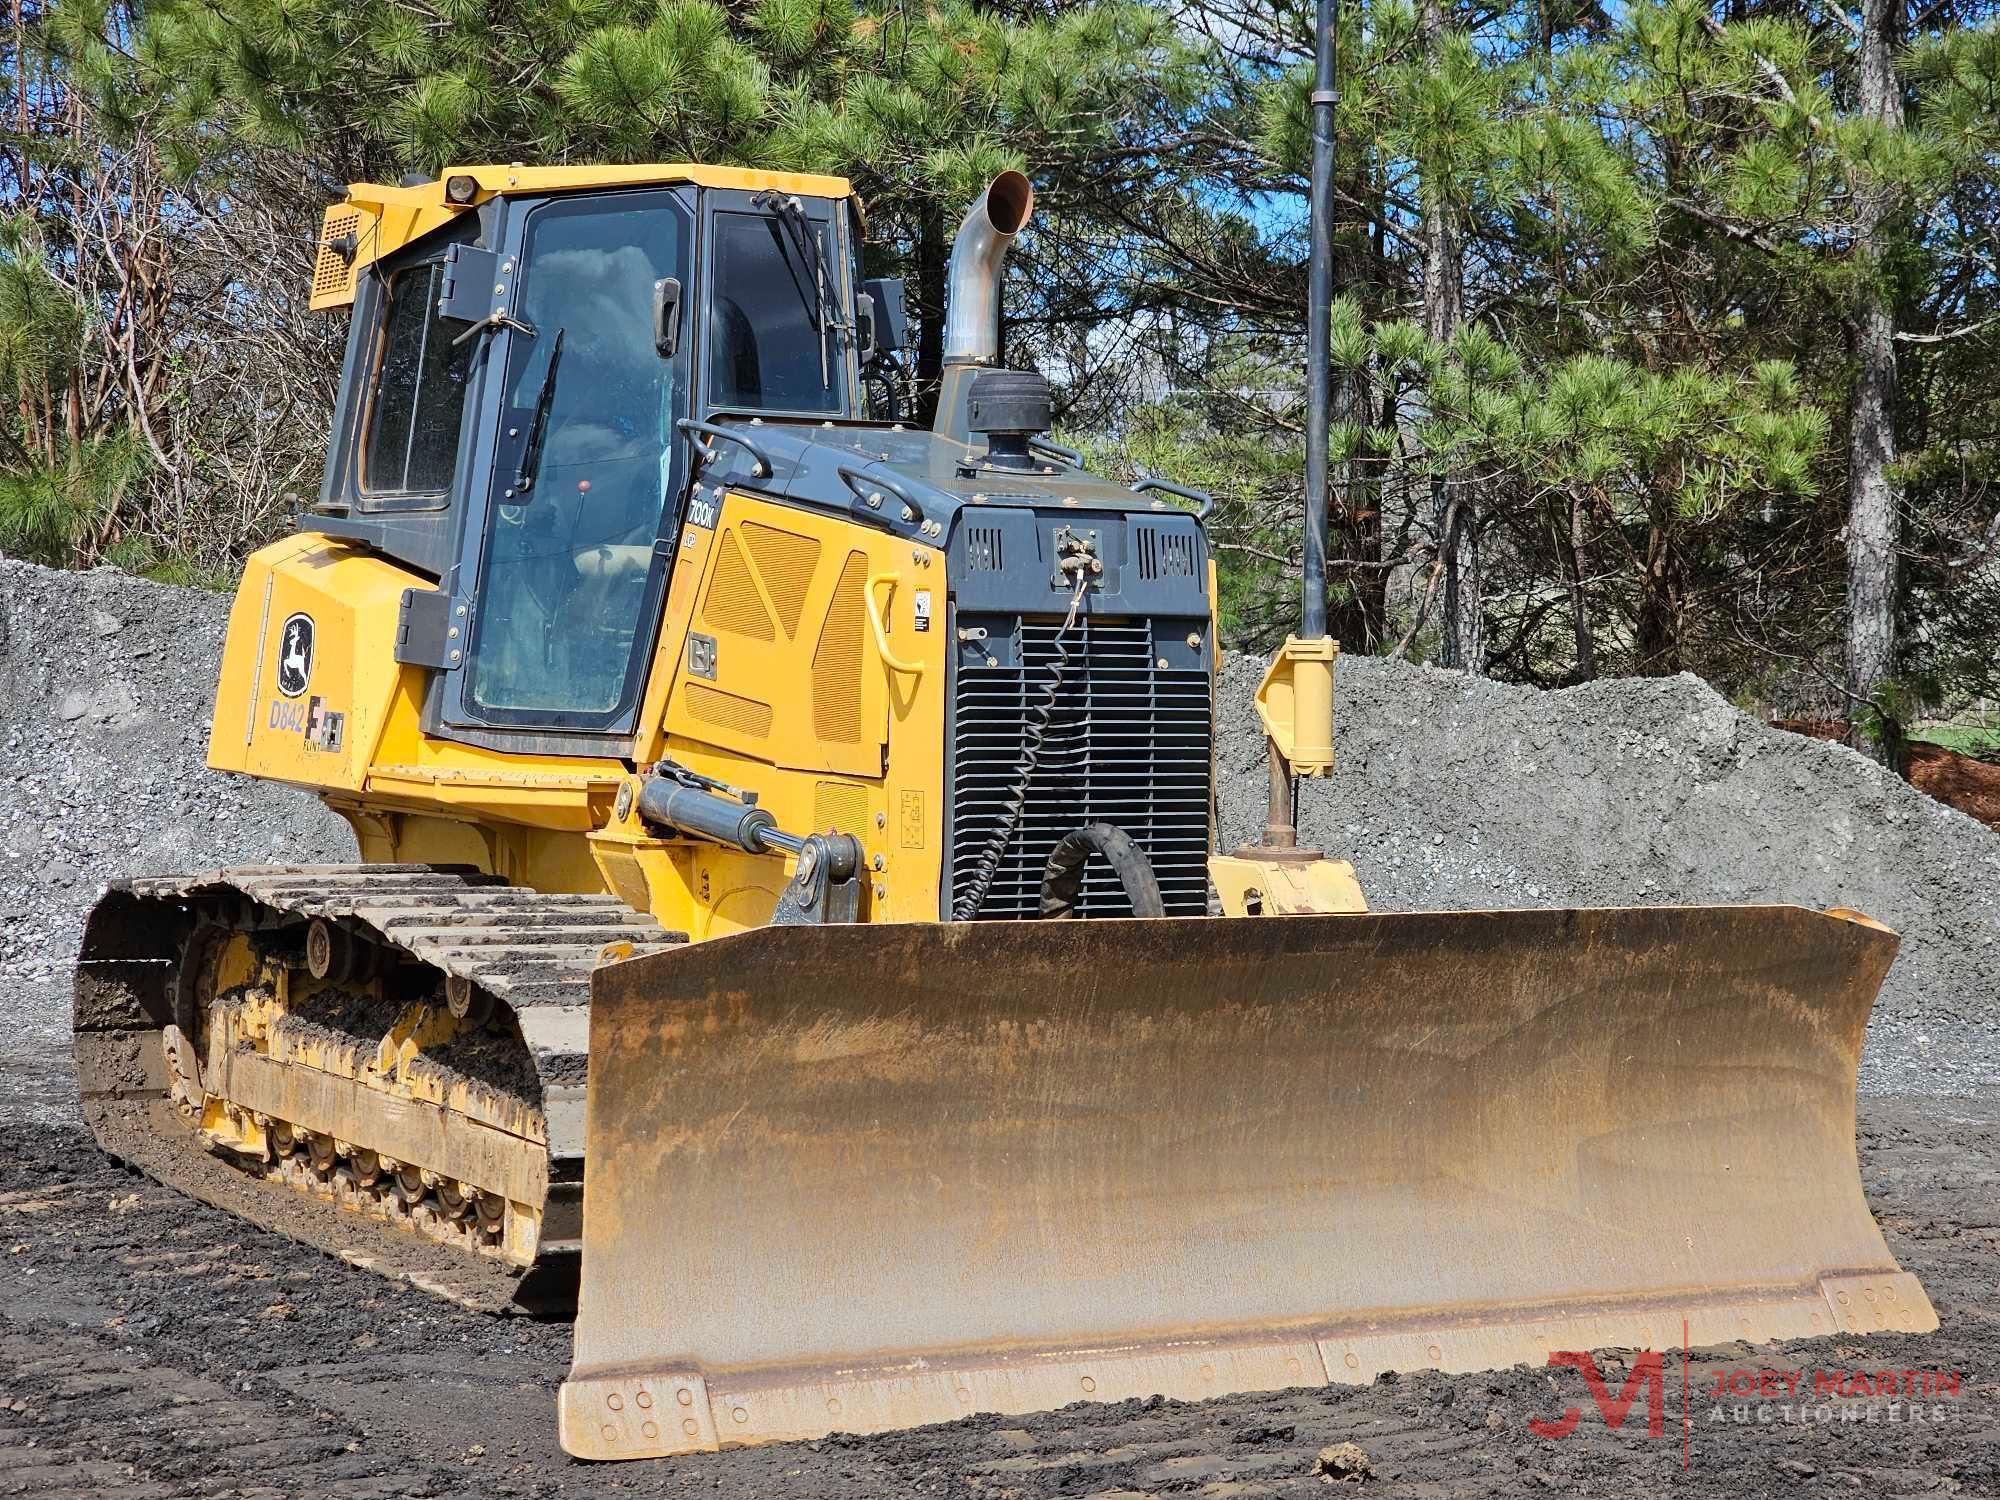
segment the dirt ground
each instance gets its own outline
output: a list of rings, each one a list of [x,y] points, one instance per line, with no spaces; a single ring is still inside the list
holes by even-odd
[[[1830,1339],[1769,1349],[1696,1350],[1684,1373],[1680,1350],[1665,1351],[1663,1432],[1651,1437],[1643,1395],[1620,1432],[1608,1430],[1574,1370],[1396,1376],[1364,1388],[1323,1388],[1204,1402],[1079,1406],[1037,1417],[981,1417],[914,1432],[625,1465],[582,1466],[556,1449],[553,1394],[569,1358],[567,1325],[469,1314],[184,1200],[100,1157],[73,1123],[0,1123],[0,1496],[181,1497],[703,1496],[834,1500],[945,1495],[1017,1500],[1332,1496],[1347,1487],[1314,1471],[1322,1449],[1352,1442],[1373,1470],[1355,1491],[1390,1496],[1839,1493],[2000,1495],[2000,1097],[1864,1099],[1860,1138],[1865,1188],[1895,1254],[1924,1281],[1944,1324],[1938,1336]],[[1957,1394],[1787,1398],[1786,1374],[1854,1371],[1945,1372],[1959,1376]],[[1703,1395],[1731,1371],[1746,1385],[1765,1367],[1779,1372],[1771,1399]],[[1569,1438],[1542,1438],[1528,1426],[1576,1405],[1584,1415]],[[1600,1361],[1615,1393],[1625,1371],[1608,1355]]]
[[[1932,744],[1911,744],[1909,774],[1912,784],[1934,797],[2000,830],[2000,767]]]

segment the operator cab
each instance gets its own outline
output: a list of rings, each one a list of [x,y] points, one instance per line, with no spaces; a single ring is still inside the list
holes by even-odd
[[[863,364],[876,350],[874,303],[901,295],[880,283],[872,299],[859,288],[860,221],[845,180],[688,167],[456,169],[438,183],[356,190],[329,214],[313,305],[354,305],[339,406],[313,529],[350,536],[439,579],[440,588],[407,594],[399,655],[434,667],[424,730],[497,748],[620,755],[632,732],[679,527],[701,425],[732,419],[846,423],[864,417]]]

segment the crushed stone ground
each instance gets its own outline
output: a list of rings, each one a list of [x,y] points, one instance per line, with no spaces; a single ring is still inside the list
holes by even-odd
[[[229,604],[227,596],[151,583],[109,568],[73,575],[0,558],[0,995],[13,1031],[0,1053],[0,1093],[49,1103],[71,1093],[67,1056],[69,967],[100,883],[122,875],[177,872],[227,864],[352,859],[356,846],[346,826],[308,793],[208,771],[204,759]]]

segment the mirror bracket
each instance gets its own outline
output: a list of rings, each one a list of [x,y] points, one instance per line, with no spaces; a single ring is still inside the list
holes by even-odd
[[[873,278],[864,281],[858,302],[864,298],[873,329],[872,347],[876,351],[891,355],[899,354],[909,347],[904,285],[902,278]]]

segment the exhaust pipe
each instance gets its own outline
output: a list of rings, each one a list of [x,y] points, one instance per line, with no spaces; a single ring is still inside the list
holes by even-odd
[[[994,364],[999,358],[999,291],[1001,270],[1010,246],[1032,216],[1035,194],[1024,174],[1010,170],[997,176],[967,212],[957,232],[947,269],[947,299],[943,357],[944,364]]]
[[[1012,243],[1031,218],[1035,195],[1031,183],[1021,172],[1007,171],[997,176],[969,208],[957,232],[947,268],[946,310],[942,358],[942,378],[932,430],[957,442],[969,441],[971,381],[978,372],[998,365],[1000,354],[999,316],[1001,270]]]

